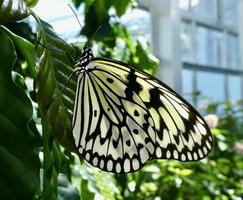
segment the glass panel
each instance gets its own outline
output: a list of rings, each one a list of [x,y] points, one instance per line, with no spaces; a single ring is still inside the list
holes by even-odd
[[[57,32],[64,38],[68,39],[68,42],[72,40],[76,41],[76,39],[79,35],[80,30],[81,31],[82,27],[80,27],[74,14],[70,8],[68,6],[68,2],[69,4],[70,0],[54,0],[50,1],[46,0],[41,0],[33,9],[33,11],[40,17],[44,20],[51,24],[55,30]],[[84,5],[82,5],[76,10],[75,11],[82,25],[84,25],[84,19],[83,15],[84,9]],[[36,24],[35,20],[30,18],[30,23],[35,24]]]
[[[78,37],[80,30],[81,32],[82,27],[80,27],[75,16],[71,16],[58,20],[52,22],[52,25],[56,32],[62,36],[63,38],[67,38],[68,40],[73,39]],[[83,24],[84,18],[79,17],[81,24]]]
[[[140,9],[129,9],[126,13],[126,14],[121,17],[121,21],[129,30],[134,38],[137,39],[141,36],[145,37],[148,42],[151,43],[151,28],[150,23],[151,25],[150,13],[147,11]]]
[[[201,16],[205,17],[210,19],[217,20],[217,0],[191,0],[191,10],[195,12]]]
[[[238,23],[238,11],[237,9],[239,1],[237,0],[221,0],[220,2],[222,3],[221,7],[221,11],[220,13],[222,18],[222,22],[226,25],[232,26],[236,27]]]
[[[238,100],[242,98],[241,94],[243,87],[242,89],[241,78],[239,76],[229,75],[228,78],[228,94],[229,100]]]
[[[206,104],[210,104],[214,102],[220,102],[225,101],[225,97],[224,80],[224,75],[220,74],[204,72],[198,72],[197,77],[197,91],[198,89],[201,93],[200,97],[198,100],[198,105],[200,106]]]
[[[186,62],[192,62],[193,60],[192,55],[193,57],[192,46],[192,31],[191,24],[186,22],[182,22],[181,27],[181,31],[180,35],[181,41],[181,48],[182,60]]]
[[[193,89],[193,72],[191,70],[187,70],[183,69],[182,72],[182,93],[183,97],[191,103],[193,103],[193,95],[192,97]]]
[[[228,54],[227,52],[228,60],[228,64],[229,68],[233,68],[235,69],[240,68],[240,64],[239,51],[239,38],[236,36],[232,35],[228,35],[227,45],[228,49],[227,48]]]
[[[213,66],[221,66],[222,64],[223,36],[221,32],[203,27],[198,25],[196,33],[196,59],[198,64]]]
[[[189,8],[189,0],[179,0],[179,8],[183,10],[188,10]]]
[[[51,20],[56,20],[61,17],[65,17],[70,15],[71,12],[73,16],[73,14],[72,11],[68,8],[67,4],[68,3],[62,0],[61,1],[55,0],[50,1],[45,0],[38,2],[38,4],[33,8],[32,8],[37,15],[44,20],[50,21]],[[47,5],[48,2],[48,7]]]

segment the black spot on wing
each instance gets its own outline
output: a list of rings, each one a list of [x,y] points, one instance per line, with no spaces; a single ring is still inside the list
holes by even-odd
[[[175,134],[177,135],[174,135],[174,139],[177,145],[179,145],[180,139],[179,141],[180,137],[179,134]]]
[[[151,142],[151,139],[147,137],[146,139],[145,137],[145,144],[149,144],[147,143]]]
[[[94,110],[94,117],[98,116],[97,115],[97,110]]]
[[[130,146],[131,145],[131,141],[129,140],[126,141],[127,146]]]
[[[144,145],[140,143],[138,143],[137,146],[138,151],[144,147]]]
[[[138,94],[143,88],[136,80],[135,70],[133,69],[131,69],[131,70],[127,76],[127,89],[126,87],[125,92],[127,99],[132,100],[133,92],[137,93]]]
[[[147,123],[143,123],[142,126],[145,131],[147,131],[149,126],[149,124]]]
[[[153,108],[157,109],[162,106],[163,106],[163,104],[160,99],[160,95],[161,95],[159,90],[157,88],[153,88],[149,90],[150,98],[150,102],[145,102],[145,105],[149,108],[153,107]]]
[[[112,141],[113,143],[114,148],[116,149],[118,147],[119,141],[120,140],[117,141],[113,139]]]
[[[148,121],[148,119],[150,115],[148,114],[144,114],[144,120],[147,121]]]
[[[113,83],[115,81],[113,79],[109,78],[105,79],[110,83]]]
[[[189,136],[191,131],[195,132],[195,131],[193,126],[196,122],[195,118],[196,119],[195,113],[194,115],[191,111],[189,114],[189,118],[188,120],[183,118],[182,119],[184,123],[185,127],[185,132],[182,133],[183,136],[187,142],[188,142],[190,138]]]
[[[133,133],[138,134],[138,130],[136,128],[135,130],[134,128]]]
[[[139,116],[139,114],[137,110],[134,111],[134,116]]]

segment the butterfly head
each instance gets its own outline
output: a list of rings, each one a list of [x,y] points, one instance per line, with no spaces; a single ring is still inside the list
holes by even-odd
[[[83,51],[81,55],[81,58],[84,58],[90,60],[94,57],[93,54],[93,53],[90,47],[86,44],[83,48]]]
[[[85,45],[83,48],[82,54],[81,55],[79,59],[77,60],[75,65],[78,67],[84,67],[85,69],[85,65],[86,67],[94,56],[93,57],[93,53],[91,49],[88,45]]]

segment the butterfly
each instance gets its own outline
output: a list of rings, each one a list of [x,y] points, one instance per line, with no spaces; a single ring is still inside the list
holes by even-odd
[[[136,171],[140,169],[151,160],[156,159],[173,159],[181,161],[197,161],[207,156],[212,149],[213,145],[213,139],[209,128],[204,120],[196,110],[185,100],[165,84],[159,80],[144,72],[140,71],[125,63],[111,59],[94,57],[91,49],[85,45],[80,58],[76,62],[74,72],[77,76],[77,84],[72,123],[72,131],[76,146],[81,156],[90,164],[104,171],[116,173],[127,173]]]

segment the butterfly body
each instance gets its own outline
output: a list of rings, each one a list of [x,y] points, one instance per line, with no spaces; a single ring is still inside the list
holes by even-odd
[[[80,59],[76,63],[75,73],[78,77],[74,110],[73,114],[72,127],[75,144],[79,152],[86,161],[92,165],[108,172],[121,173],[126,173],[136,171],[143,167],[147,162],[153,159],[174,159],[182,161],[192,161],[202,159],[211,151],[213,140],[209,129],[204,120],[194,108],[165,84],[157,79],[122,62],[104,58],[95,58],[90,48],[85,47]]]

